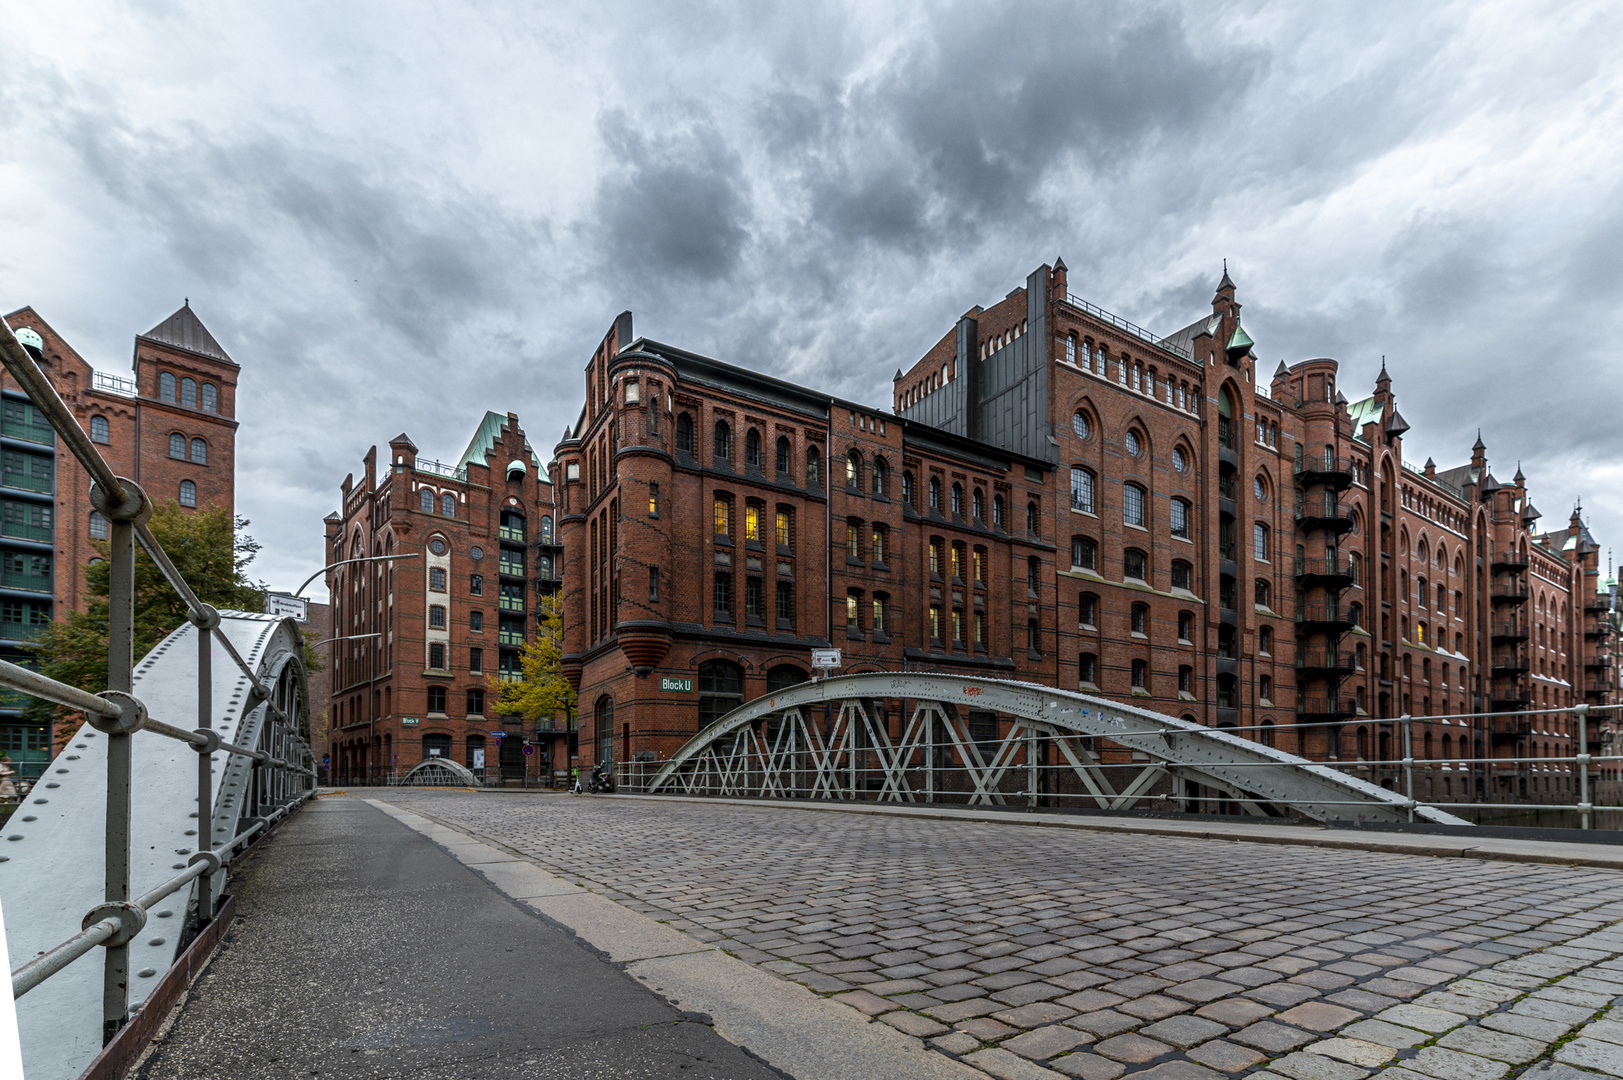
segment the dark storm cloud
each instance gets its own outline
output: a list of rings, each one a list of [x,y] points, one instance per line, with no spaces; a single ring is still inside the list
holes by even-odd
[[[598,189],[596,215],[610,261],[611,273],[628,273],[649,279],[712,284],[736,271],[746,241],[750,210],[740,160],[706,116],[683,116],[676,126],[647,130],[621,110],[604,114],[598,127],[607,152],[604,179]]]

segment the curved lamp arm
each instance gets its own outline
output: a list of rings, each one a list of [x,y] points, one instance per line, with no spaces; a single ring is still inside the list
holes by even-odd
[[[403,553],[399,554],[371,557],[367,557],[344,560],[327,565],[310,576],[292,595],[297,597],[317,578],[337,567],[345,565],[370,562],[385,561],[418,557],[418,553]]]

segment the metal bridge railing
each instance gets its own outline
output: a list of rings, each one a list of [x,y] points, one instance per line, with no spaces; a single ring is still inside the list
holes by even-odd
[[[220,628],[221,614],[198,598],[148,527],[153,505],[139,485],[115,474],[31,356],[0,320],[0,361],[91,477],[89,501],[110,523],[110,568],[107,691],[96,695],[0,660],[0,685],[85,713],[88,723],[107,736],[104,902],[85,914],[83,930],[11,972],[13,996],[20,997],[98,946],[105,947],[102,1008],[104,1042],[110,1040],[128,1020],[129,942],[142,930],[153,905],[200,879],[198,922],[206,925],[213,917],[214,876],[229,862],[235,849],[276,822],[313,791],[315,775],[310,747],[290,740],[280,752],[295,751],[296,761],[223,741],[213,729],[212,644],[219,643],[250,684],[250,699],[243,714],[261,704],[284,725],[290,720],[272,699],[272,694]],[[227,843],[193,853],[185,870],[139,896],[131,897],[132,738],[141,730],[185,743],[197,751],[197,813],[200,835],[214,812],[212,756],[218,750],[249,759],[268,771],[263,801],[276,807]],[[191,731],[153,718],[133,694],[135,550],[138,541],[187,606],[190,622],[198,628],[197,727]]]

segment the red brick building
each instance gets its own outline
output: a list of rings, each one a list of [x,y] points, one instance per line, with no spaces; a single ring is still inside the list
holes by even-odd
[[[1403,463],[1403,422],[1384,369],[1371,396],[1349,405],[1332,359],[1302,361],[1261,383],[1233,283],[1225,272],[1206,315],[1163,338],[1070,295],[1062,260],[988,308],[974,307],[920,360],[897,374],[889,414],[640,337],[623,313],[586,366],[586,408],[555,453],[568,630],[566,671],[579,682],[585,761],[665,756],[729,707],[808,675],[811,648],[840,646],[847,673],[908,668],[1016,677],[1099,693],[1320,757],[1358,761],[1371,780],[1396,783],[1400,712],[1440,719],[1413,727],[1415,755],[1469,759],[1558,756],[1576,751],[1575,721],[1520,717],[1444,722],[1443,714],[1612,700],[1609,593],[1602,608],[1597,547],[1576,514],[1564,532],[1539,533],[1521,474],[1508,486],[1492,478],[1480,440],[1466,465],[1440,472]],[[1506,763],[1428,769],[1417,795],[1434,799],[1571,800],[1571,766]]]
[[[115,471],[140,483],[154,502],[177,501],[184,507],[234,506],[235,403],[238,368],[187,304],[134,341],[133,379],[98,372],[31,307],[7,314],[6,321],[31,353]],[[87,504],[89,477],[7,373],[0,371],[0,445],[5,460],[0,480],[0,556],[0,656],[17,663],[26,659],[25,642],[61,610],[83,610],[88,602],[82,567],[98,555],[93,541],[108,537],[108,523]],[[0,697],[0,749],[21,763],[23,776],[38,775],[50,758],[51,737],[47,726],[21,723],[22,695]]]
[[[374,782],[404,773],[428,757],[449,757],[490,778],[540,780],[550,768],[566,768],[570,741],[567,722],[535,724],[499,717],[487,707],[489,678],[517,679],[521,647],[534,635],[537,598],[557,591],[557,569],[552,488],[514,415],[491,412],[455,465],[421,458],[407,434],[392,439],[380,476],[376,446],[367,453],[362,479],[344,478],[341,511],[325,519],[333,636],[344,638],[328,648],[331,697],[328,735],[331,777],[339,783]],[[398,561],[337,565],[345,560],[398,553],[411,556]]]

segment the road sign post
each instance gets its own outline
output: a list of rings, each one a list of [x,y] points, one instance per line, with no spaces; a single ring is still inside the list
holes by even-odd
[[[826,677],[829,671],[842,666],[842,659],[840,649],[813,649],[811,657],[811,664],[814,670],[819,673],[817,677]]]

